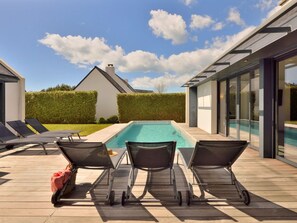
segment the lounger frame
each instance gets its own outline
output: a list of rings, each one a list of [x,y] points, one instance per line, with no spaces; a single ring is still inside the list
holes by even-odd
[[[51,143],[55,143],[57,140],[57,138],[41,137],[40,137],[20,138],[15,135],[5,126],[1,123],[0,124],[0,145],[7,146],[22,145],[26,145],[33,144],[42,146],[43,149],[45,154],[47,155],[47,151],[45,147],[46,144]]]
[[[80,135],[78,130],[63,130],[51,131],[46,128],[38,119],[34,118],[27,118],[26,120],[25,118],[25,123],[29,124],[32,127],[39,133],[46,133],[46,132],[58,134],[75,134],[81,139]]]
[[[105,144],[100,142],[56,142],[63,155],[67,159],[69,163],[72,167],[72,176],[76,173],[79,168],[90,169],[95,169],[107,171],[108,176],[107,183],[108,187],[108,191],[105,202],[112,206],[114,203],[115,193],[112,189],[114,180],[115,173],[119,167],[126,153],[126,149],[115,149],[117,155],[111,158]],[[51,200],[54,205],[58,204],[63,196],[65,191],[71,182],[72,177],[70,177],[69,181],[65,184],[63,188],[54,193]],[[89,191],[93,189],[99,181],[101,181],[107,172],[103,172],[92,185]]]
[[[12,128],[21,136],[25,138],[35,137],[33,138],[42,137],[47,137],[51,138],[55,137],[60,139],[64,138],[68,138],[69,141],[73,141],[72,134],[68,133],[56,133],[46,132],[38,134],[36,134],[29,128],[28,128],[26,124],[20,120],[16,120],[12,121],[8,121],[7,124]]]
[[[243,201],[245,205],[249,205],[250,201],[250,197],[248,192],[238,181],[233,171],[232,170],[232,166],[248,145],[248,142],[243,140],[202,140],[197,142],[195,148],[179,148],[177,155],[177,162],[179,165],[179,159],[181,159],[184,166],[184,171],[186,171],[186,176],[188,188],[186,192],[186,202],[188,206],[193,202],[198,202],[221,201],[220,199],[207,199],[205,196],[206,186],[215,185],[226,185],[225,183],[205,183],[199,173],[201,170],[224,169],[230,177],[230,184],[226,184],[229,185],[234,185],[239,196],[239,199],[232,199],[232,201]],[[197,184],[200,190],[200,196],[194,196],[193,185]],[[192,174],[192,180],[189,176],[188,170],[190,170]],[[190,160],[189,157],[190,152],[191,153]],[[197,182],[195,184],[195,178]]]
[[[122,192],[122,198],[121,202],[123,206],[124,206],[131,196],[132,189],[135,184],[136,177],[135,174],[136,169],[142,170],[148,172],[147,177],[144,193],[145,194],[147,190],[147,186],[152,184],[151,177],[152,172],[156,172],[168,169],[170,170],[170,178],[169,185],[173,186],[174,197],[178,202],[179,205],[182,205],[182,195],[180,191],[177,191],[175,172],[173,167],[173,163],[175,155],[176,143],[175,141],[170,141],[166,142],[126,142],[126,146],[131,164],[131,167],[128,180],[127,186],[127,190]]]

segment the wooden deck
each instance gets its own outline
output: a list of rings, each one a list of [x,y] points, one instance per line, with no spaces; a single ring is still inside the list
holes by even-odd
[[[23,223],[60,222],[67,223],[86,222],[90,223],[97,222],[221,222],[297,222],[297,169],[280,161],[272,159],[262,159],[258,157],[258,152],[248,148],[234,165],[233,169],[239,181],[250,193],[252,201],[248,207],[241,202],[214,202],[193,204],[189,208],[185,203],[180,207],[173,198],[172,187],[155,185],[150,187],[144,197],[144,202],[133,202],[121,207],[120,200],[122,191],[126,189],[129,167],[124,161],[116,175],[114,188],[116,192],[116,204],[111,207],[104,204],[106,185],[106,177],[89,191],[90,186],[102,172],[90,170],[79,170],[77,177],[77,186],[70,198],[58,207],[54,207],[51,203],[50,178],[53,172],[63,169],[67,163],[64,158],[54,146],[48,146],[49,155],[45,155],[40,147],[31,148],[7,155],[1,152],[0,165],[0,222],[19,222]],[[208,196],[213,197],[237,197],[233,187],[228,186],[210,188]],[[133,187],[133,195],[131,200],[143,195],[144,185],[146,178],[146,172],[139,171],[137,175],[137,185]],[[184,197],[187,188],[182,165],[175,165],[176,176],[178,183],[178,190],[181,190]],[[196,128],[186,128],[188,132],[198,139],[224,139],[218,135],[210,135]],[[168,181],[168,171],[159,173],[153,173],[153,182]],[[220,173],[214,174],[207,173],[208,178],[214,181],[228,179]],[[194,192],[198,195],[200,194],[197,185]]]

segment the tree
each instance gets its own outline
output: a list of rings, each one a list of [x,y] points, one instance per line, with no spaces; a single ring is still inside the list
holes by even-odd
[[[155,85],[155,89],[157,93],[162,93],[166,92],[166,84],[162,81],[156,84]]]
[[[50,87],[46,89],[42,89],[41,91],[43,92],[56,91],[70,91],[74,90],[75,86],[71,86],[66,84],[63,84],[59,85],[58,83],[58,85],[54,87]]]

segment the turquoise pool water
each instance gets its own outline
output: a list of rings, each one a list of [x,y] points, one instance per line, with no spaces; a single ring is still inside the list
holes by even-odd
[[[177,148],[182,147],[190,147],[194,146],[194,142],[191,140],[183,133],[178,129],[173,126],[170,122],[136,122],[129,125],[129,126],[109,140],[108,140],[106,144],[108,148],[120,148],[125,147],[125,141],[151,142],[166,141],[177,141]]]

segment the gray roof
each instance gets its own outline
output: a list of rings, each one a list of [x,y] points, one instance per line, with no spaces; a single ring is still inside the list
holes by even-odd
[[[1,63],[0,64],[0,80],[6,82],[16,82],[20,79],[17,76],[8,69]]]
[[[261,59],[263,55],[268,56],[273,56],[276,51],[280,51],[286,47],[286,43],[281,43],[282,40],[288,39],[295,35],[297,28],[297,0],[292,0],[286,4],[276,13],[265,21],[248,35],[224,53],[212,63],[189,80],[182,86],[185,87],[197,86],[211,79],[221,76],[225,73],[229,73],[236,69],[239,70],[243,67],[257,60]],[[290,48],[294,49],[292,42]],[[271,48],[267,48],[271,45]]]
[[[127,93],[127,91],[113,78],[105,71],[96,66],[79,82],[79,84],[74,88],[76,89],[95,69],[99,71],[113,86],[121,93]],[[124,84],[133,92],[135,92],[135,90],[124,80],[117,75],[116,75],[123,83]]]
[[[139,93],[151,93],[154,91],[148,90],[134,89],[129,83],[116,74],[115,74],[122,82],[123,83],[118,83],[118,81],[116,80],[107,73],[107,72],[96,66],[79,82],[79,84],[74,88],[76,89],[88,76],[92,73],[94,69],[98,70],[117,90],[121,93],[129,93],[120,85],[122,84],[126,85],[132,92]]]

